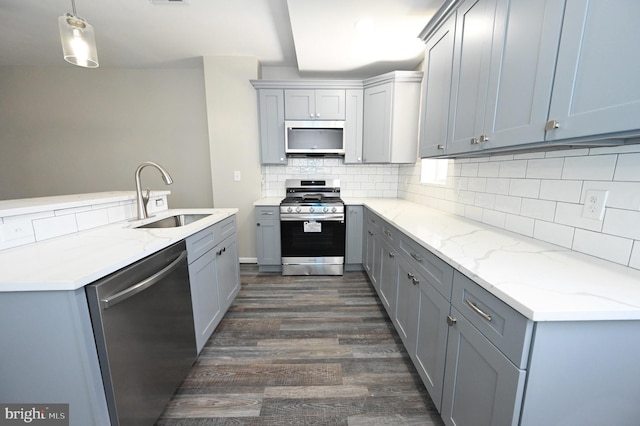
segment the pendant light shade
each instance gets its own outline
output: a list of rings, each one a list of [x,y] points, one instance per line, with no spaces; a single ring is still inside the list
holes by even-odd
[[[68,13],[58,18],[59,29],[61,40],[64,58],[69,63],[79,66],[89,68],[95,68],[99,66],[94,32],[93,27],[82,18],[76,15],[75,6],[75,1],[72,0],[73,14]]]

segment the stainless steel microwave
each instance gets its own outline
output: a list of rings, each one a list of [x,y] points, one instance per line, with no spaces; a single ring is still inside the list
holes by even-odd
[[[285,121],[285,153],[290,156],[344,156],[345,152],[344,121]]]

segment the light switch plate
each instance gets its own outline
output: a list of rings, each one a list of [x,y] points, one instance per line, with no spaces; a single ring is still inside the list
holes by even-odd
[[[599,220],[601,221],[603,219],[607,197],[608,197],[608,191],[604,190],[587,190],[584,204],[582,214],[583,217],[591,219]]]
[[[241,172],[239,171],[234,171],[233,173],[233,177],[234,181],[238,181],[237,182],[241,181]]]

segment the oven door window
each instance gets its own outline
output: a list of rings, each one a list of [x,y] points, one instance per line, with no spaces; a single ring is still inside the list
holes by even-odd
[[[312,257],[345,256],[345,225],[344,221],[316,221],[318,222],[299,220],[301,221],[281,221],[281,245],[283,257]]]

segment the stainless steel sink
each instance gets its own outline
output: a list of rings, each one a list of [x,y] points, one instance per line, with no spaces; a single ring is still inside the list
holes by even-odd
[[[137,226],[134,228],[170,228],[184,226],[204,218],[210,216],[210,214],[180,214],[166,217],[152,222]]]

